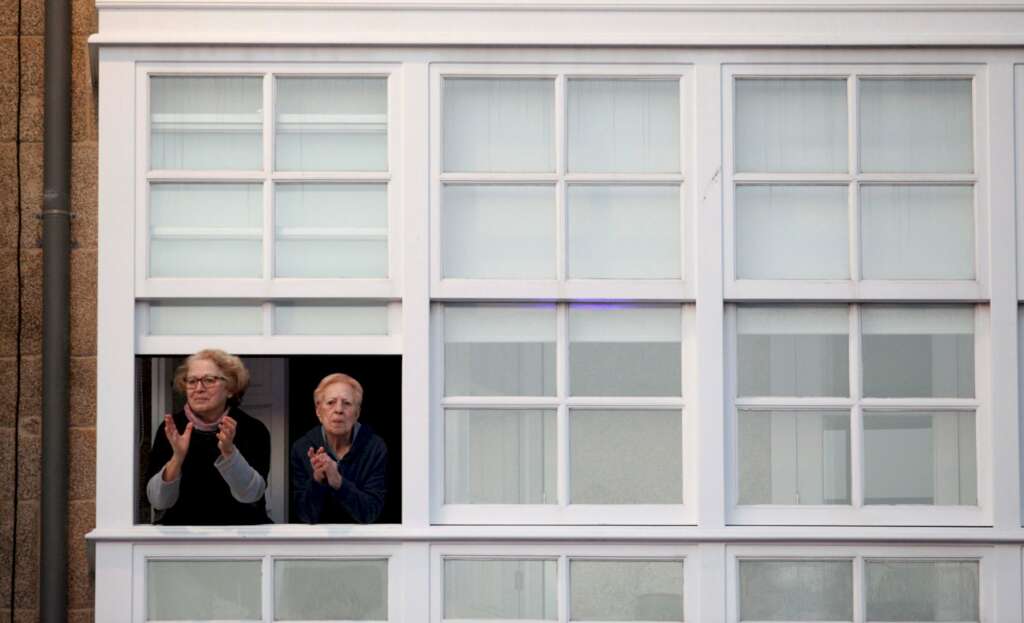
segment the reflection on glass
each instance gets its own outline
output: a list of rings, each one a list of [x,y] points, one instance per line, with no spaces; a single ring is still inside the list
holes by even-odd
[[[443,615],[444,619],[556,620],[558,615],[556,590],[557,574],[557,561],[553,559],[521,559],[445,558],[443,573],[444,592],[443,599]]]
[[[850,503],[850,420],[848,411],[823,410],[805,411],[783,410],[766,411],[740,410],[738,420],[739,504],[796,504],[813,505]]]
[[[866,595],[867,619],[871,621],[956,622],[979,621],[979,565],[977,561],[963,561],[947,560],[943,561],[882,559],[866,561]]]
[[[864,423],[865,504],[962,505],[975,505],[977,501],[977,468],[975,417],[974,411],[865,411]]]
[[[853,621],[853,577],[852,562],[847,560],[740,560],[739,565],[740,621]]]
[[[569,307],[569,367],[571,396],[681,396],[681,308],[677,306],[633,306],[582,304]]]
[[[684,621],[683,596],[683,561],[659,560],[600,560],[574,559],[570,562],[570,620],[605,621]]]
[[[274,563],[275,620],[285,621],[356,620],[387,620],[387,560],[288,560],[276,559]]]
[[[659,410],[619,409],[612,410],[570,409],[570,501],[574,504],[680,504],[682,500],[682,418],[679,410]]]
[[[551,305],[451,305],[444,308],[444,384],[446,396],[555,396],[555,307]]]
[[[959,306],[917,306],[913,307],[869,306],[862,309],[863,388],[865,396],[885,398],[914,397],[919,398],[937,397],[974,398],[974,316],[972,308]]]
[[[737,367],[739,396],[849,396],[849,331],[848,308],[844,306],[781,306],[742,306],[737,309]]]
[[[473,409],[446,409],[444,446],[445,456],[445,502],[451,504],[553,504],[557,502],[556,474],[556,412],[551,410]]]

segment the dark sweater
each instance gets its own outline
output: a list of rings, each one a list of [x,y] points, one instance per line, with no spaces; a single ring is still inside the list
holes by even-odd
[[[338,463],[338,470],[342,477],[342,484],[336,491],[329,484],[316,482],[313,478],[311,465],[307,453],[309,448],[315,450],[323,446],[329,452],[321,426],[317,425],[292,445],[291,453],[292,500],[299,520],[305,523],[371,523],[376,520],[384,506],[387,482],[387,448],[383,440],[365,423],[358,427],[352,446],[348,452]]]
[[[252,503],[241,503],[234,499],[227,484],[214,464],[220,454],[217,444],[216,431],[208,432],[193,429],[188,451],[181,470],[178,498],[174,505],[164,511],[154,523],[169,525],[243,525],[269,523],[264,496]],[[262,423],[234,406],[228,414],[237,421],[234,443],[238,452],[267,481],[270,464],[270,434]],[[157,432],[150,458],[147,480],[160,471],[172,456],[173,452],[161,425]],[[179,433],[183,433],[187,424],[187,419],[182,411],[172,416]]]

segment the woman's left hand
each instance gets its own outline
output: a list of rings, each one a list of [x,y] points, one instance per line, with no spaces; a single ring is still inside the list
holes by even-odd
[[[235,450],[235,446],[233,442],[235,435],[237,423],[232,417],[226,415],[220,420],[219,429],[217,435],[218,443],[218,447],[223,457],[228,458]]]

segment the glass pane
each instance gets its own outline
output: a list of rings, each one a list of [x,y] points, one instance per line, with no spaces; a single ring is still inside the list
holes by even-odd
[[[274,307],[274,333],[278,335],[388,335],[389,331],[388,319],[389,311],[386,305],[339,305],[328,303],[277,303]]]
[[[445,502],[451,504],[553,504],[557,502],[556,474],[556,412],[552,410],[513,410],[483,409],[465,410],[445,409]]]
[[[388,276],[388,231],[387,186],[382,184],[280,184],[275,187],[275,275],[279,277],[332,278],[384,278]]]
[[[149,306],[149,335],[260,335],[263,331],[263,315],[261,306],[223,303],[212,304],[152,302]]]
[[[923,186],[919,185],[869,186],[861,187],[862,266],[864,279],[974,279],[974,233],[973,188],[969,186]]]
[[[739,562],[740,621],[853,621],[853,608],[852,563],[848,561],[800,560],[744,560]]]
[[[972,81],[968,79],[864,79],[860,81],[860,133],[861,167],[864,172],[921,173],[957,172],[968,173],[973,171],[972,100]]]
[[[849,279],[848,195],[846,186],[789,186],[744,185],[736,187],[736,278],[741,279]]]
[[[680,504],[682,500],[682,418],[679,410],[593,410],[571,409],[570,414],[570,448],[571,504]]]
[[[171,620],[261,620],[261,560],[234,561],[230,560],[148,560],[146,564],[146,601],[147,621]]]
[[[735,171],[743,172],[846,172],[848,168],[848,132],[846,83],[844,79],[772,79],[737,79],[735,83]]]
[[[901,412],[865,412],[864,423],[865,504],[977,505],[977,492],[975,415],[973,411]]]
[[[151,93],[151,149],[150,163],[151,169],[193,169],[250,170],[262,168],[262,77],[152,77],[150,81]]]
[[[949,561],[869,560],[866,564],[866,583],[867,619],[871,621],[932,622],[954,621],[958,622],[979,621],[979,564],[975,561]]]
[[[382,171],[387,169],[387,87],[385,78],[321,77],[277,78],[276,169],[286,171]]]
[[[680,117],[679,80],[651,79],[570,79],[568,83],[568,167],[571,172],[667,173],[680,171]]]
[[[555,309],[553,305],[469,305],[463,306],[446,306],[444,313],[444,349],[445,395],[487,396],[522,395],[555,396]]]
[[[683,561],[576,560],[570,560],[570,620],[607,621],[684,621],[683,596]]]
[[[569,314],[569,359],[570,393],[574,396],[681,396],[681,308],[677,306],[635,307],[593,304],[570,305]]]
[[[766,411],[740,410],[738,417],[739,504],[780,504],[795,505],[850,504],[850,412],[821,410],[807,411],[783,410]]]
[[[554,188],[550,186],[468,185],[445,185],[442,191],[442,272],[444,277],[514,279],[542,279],[555,277],[555,205]]]
[[[443,88],[443,166],[445,171],[488,172],[554,172],[554,81],[550,79],[489,78],[445,78]]]
[[[485,559],[460,559],[446,558],[444,562],[444,576],[443,617],[447,619],[557,620],[556,584],[557,580],[557,560]]]
[[[571,278],[678,279],[681,275],[680,199],[678,186],[604,185],[571,185],[568,191],[568,273]]]
[[[849,396],[849,331],[848,310],[847,306],[760,306],[756,307],[739,307],[737,311],[737,367],[739,396]]]
[[[865,397],[943,397],[974,398],[974,310],[968,307],[901,307],[875,306],[862,309],[863,384]]]
[[[262,184],[153,184],[150,190],[150,252],[149,277],[206,278],[257,278],[262,276],[262,235],[263,229]]]
[[[387,596],[387,560],[278,560],[274,561],[275,620],[301,620],[305,621],[324,620],[373,620],[382,621],[388,619]]]

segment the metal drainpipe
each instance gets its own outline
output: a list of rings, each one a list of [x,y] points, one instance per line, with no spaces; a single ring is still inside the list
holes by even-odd
[[[67,577],[69,372],[70,364],[69,330],[70,252],[70,2],[66,0],[45,0],[44,78],[45,82],[42,236],[43,248],[43,312],[42,463],[40,589],[40,623],[54,623],[67,621]]]

